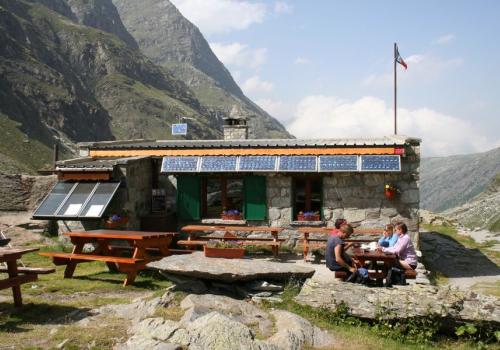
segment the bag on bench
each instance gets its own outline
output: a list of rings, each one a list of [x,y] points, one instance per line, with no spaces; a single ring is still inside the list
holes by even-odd
[[[406,280],[405,271],[406,270],[395,267],[393,267],[389,269],[387,274],[385,286],[387,287],[391,287],[393,285],[407,285]]]
[[[346,280],[346,282],[356,283],[359,284],[368,285],[371,283],[371,279],[369,278],[369,274],[367,269],[363,268],[358,268],[355,272],[350,275]]]

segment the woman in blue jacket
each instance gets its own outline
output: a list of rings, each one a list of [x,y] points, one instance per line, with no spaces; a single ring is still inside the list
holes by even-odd
[[[398,235],[393,233],[394,227],[392,224],[387,224],[384,229],[382,237],[379,239],[378,244],[379,247],[383,247],[385,248],[389,247],[393,247],[396,243],[398,239]]]

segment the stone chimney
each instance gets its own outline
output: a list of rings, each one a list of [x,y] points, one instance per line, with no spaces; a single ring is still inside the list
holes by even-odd
[[[248,130],[247,119],[243,115],[240,109],[235,105],[234,105],[228,117],[223,118],[223,122],[224,140],[239,140],[248,138]]]

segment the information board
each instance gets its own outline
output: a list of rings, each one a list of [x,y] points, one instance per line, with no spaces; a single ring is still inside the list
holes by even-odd
[[[236,171],[237,156],[206,156],[202,158],[200,171],[205,172],[217,172]]]
[[[279,163],[279,171],[302,172],[307,172],[316,171],[316,167],[317,157],[315,156],[281,156]]]
[[[319,171],[322,172],[353,171],[358,171],[358,155],[334,155],[332,156],[319,156]]]
[[[239,169],[241,171],[274,171],[276,167],[276,162],[277,156],[240,156]]]
[[[361,155],[361,171],[401,171],[401,164],[399,155]]]
[[[187,172],[196,172],[198,165],[198,157],[194,156],[182,156],[178,157],[164,157],[162,162],[161,173]]]

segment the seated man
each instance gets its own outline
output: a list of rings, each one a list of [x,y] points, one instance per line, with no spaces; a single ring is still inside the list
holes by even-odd
[[[348,238],[353,232],[352,226],[348,224],[345,224],[340,227],[340,231],[339,235],[332,236],[334,235],[329,236],[326,246],[325,255],[326,261],[326,265],[330,270],[335,271],[343,271],[347,272],[347,278],[357,270],[353,261],[350,256],[345,253],[345,244],[344,240]]]

